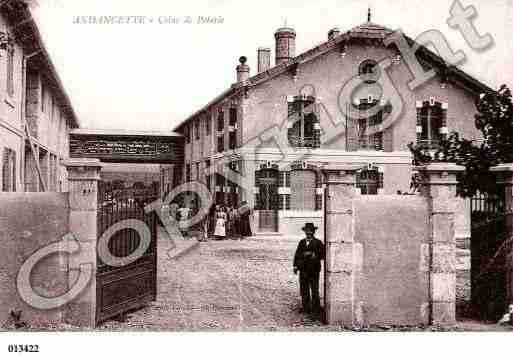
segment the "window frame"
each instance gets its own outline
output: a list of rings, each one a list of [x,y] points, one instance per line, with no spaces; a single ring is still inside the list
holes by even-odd
[[[320,148],[320,119],[316,110],[316,99],[312,96],[294,96],[293,101],[288,102],[288,119],[289,123],[287,135],[287,139],[290,146],[296,148]],[[308,137],[304,135],[306,134],[307,123],[312,126],[312,135]],[[305,115],[305,109],[309,106],[313,106],[313,110]],[[296,115],[300,118],[291,123],[291,117],[295,117]]]
[[[446,127],[446,111],[442,102],[436,101],[422,101],[422,106],[417,108],[417,126],[421,126],[421,131],[417,133],[417,144],[423,146],[430,148],[437,148],[446,138],[446,134],[441,132],[442,128]]]

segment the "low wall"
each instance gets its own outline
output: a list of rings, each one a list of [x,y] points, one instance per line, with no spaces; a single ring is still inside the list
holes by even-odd
[[[318,229],[315,234],[316,238],[323,240],[324,236],[322,211],[280,211],[279,214],[278,226],[279,226],[278,230],[282,235],[292,239],[304,238],[305,234],[302,229],[305,223],[310,222],[319,228]]]
[[[0,193],[0,250],[2,257],[0,264],[0,326],[7,326],[11,321],[10,314],[11,310],[22,310],[21,319],[32,325],[45,325],[49,323],[58,323],[62,321],[64,316],[64,309],[43,310],[35,309],[25,303],[18,294],[16,282],[18,273],[23,263],[35,252],[53,242],[61,240],[62,236],[69,232],[69,202],[67,193]],[[65,259],[61,254],[54,253],[39,261],[34,267],[31,273],[32,288],[40,295],[48,297],[54,297],[64,293],[68,290],[68,277]]]
[[[353,205],[355,222],[354,233],[355,243],[360,249],[362,263],[360,269],[355,272],[354,285],[354,299],[358,315],[357,322],[364,325],[415,325],[428,323],[429,275],[426,259],[428,244],[428,204],[425,198],[418,196],[393,196],[379,195],[377,196],[362,196],[355,200]]]

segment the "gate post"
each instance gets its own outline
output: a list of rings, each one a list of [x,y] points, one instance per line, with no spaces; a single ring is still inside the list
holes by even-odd
[[[418,168],[423,177],[421,191],[428,201],[430,217],[429,222],[429,292],[430,324],[438,325],[447,324],[453,324],[456,320],[455,316],[456,308],[455,304],[456,298],[456,244],[454,226],[454,200],[456,196],[457,173],[464,171],[464,167],[451,163],[435,163]]]
[[[344,165],[324,168],[326,188],[325,193],[324,235],[326,247],[325,274],[325,311],[327,323],[351,327],[355,324],[354,307],[354,273],[357,269],[358,253],[362,253],[355,247],[354,238],[354,221],[353,198],[361,194],[356,187],[356,172],[363,167],[359,165]]]
[[[507,164],[503,164],[489,168],[491,171],[497,173],[497,184],[503,186],[504,186],[504,194],[505,198],[504,203],[504,237],[507,243],[505,247],[505,255],[506,287],[506,304],[513,304],[513,245],[510,243],[513,236],[513,217],[512,213],[513,209],[513,163],[509,163]]]
[[[81,264],[87,264],[92,267],[91,277],[88,284],[81,294],[68,304],[66,312],[66,322],[85,328],[94,328],[96,319],[96,292],[97,234],[98,182],[100,178],[101,162],[97,159],[82,158],[78,159],[70,159],[63,162],[68,174],[69,190],[69,223],[70,231],[79,243],[79,251],[76,255],[70,256],[67,265],[69,287],[73,286],[80,273],[79,269]]]

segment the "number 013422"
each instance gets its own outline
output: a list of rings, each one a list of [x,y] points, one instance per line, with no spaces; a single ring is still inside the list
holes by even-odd
[[[39,345],[27,345],[25,344],[21,345],[15,344],[11,344],[9,345],[8,346],[8,352],[14,353],[31,352],[39,352]]]

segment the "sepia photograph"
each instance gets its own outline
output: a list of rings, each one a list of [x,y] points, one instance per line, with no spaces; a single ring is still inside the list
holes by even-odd
[[[397,340],[434,335],[441,341],[492,331],[503,348],[513,327],[513,46],[513,0],[372,0],[270,1],[198,0],[183,2],[159,0],[0,0],[0,333],[2,357],[33,352],[54,358],[81,351],[102,354],[100,341],[118,340],[127,358],[138,336],[165,345],[195,332],[187,348],[228,338],[237,342],[236,357],[246,356],[247,343],[260,350],[283,346],[299,347],[305,339],[324,349],[348,339],[365,347],[385,333],[401,333]],[[67,353],[56,353],[56,334],[69,339]],[[269,333],[270,348],[259,334]],[[215,349],[209,343],[202,356]]]

